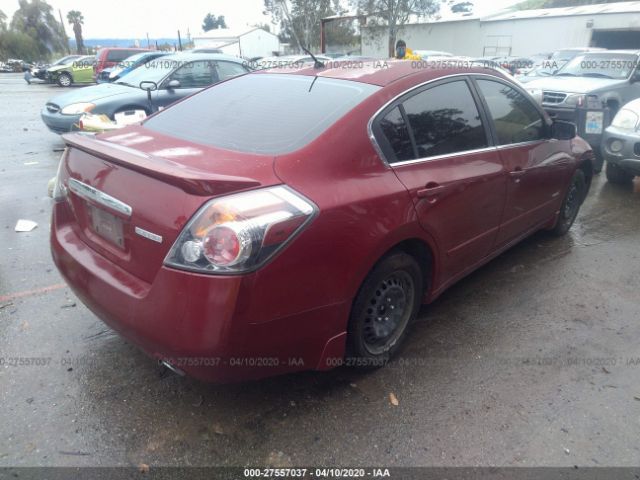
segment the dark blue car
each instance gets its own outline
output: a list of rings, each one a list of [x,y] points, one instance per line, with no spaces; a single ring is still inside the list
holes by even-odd
[[[117,82],[91,86],[73,90],[49,100],[41,112],[41,119],[52,132],[60,134],[78,129],[78,121],[86,112],[97,115],[104,114],[113,120],[115,114],[132,110],[144,110],[148,115],[204,88],[227,79],[250,71],[241,58],[220,54],[203,54],[181,53],[155,59],[121,77]],[[151,82],[157,86],[156,90],[151,92],[151,104],[148,98],[148,92],[139,88],[142,82]]]

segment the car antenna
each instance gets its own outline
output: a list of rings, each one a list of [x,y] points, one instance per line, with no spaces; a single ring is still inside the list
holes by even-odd
[[[301,45],[302,50],[307,54],[313,58],[314,62],[314,68],[319,69],[319,68],[323,68],[325,67],[324,63],[320,61],[316,58],[314,54],[313,54],[306,48],[302,46]]]
[[[303,46],[299,39],[292,22],[288,8],[285,0],[280,0],[279,2],[289,27],[300,49],[307,54],[313,58],[314,62],[314,68],[318,69],[325,67],[324,63],[318,60],[307,48]]]

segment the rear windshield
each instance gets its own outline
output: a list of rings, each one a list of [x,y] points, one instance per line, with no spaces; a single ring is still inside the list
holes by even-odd
[[[236,151],[263,154],[283,154],[300,149],[315,139],[329,127],[380,87],[357,82],[310,76],[278,74],[249,74],[214,86],[175,105],[146,121],[144,126],[152,130],[189,141]]]

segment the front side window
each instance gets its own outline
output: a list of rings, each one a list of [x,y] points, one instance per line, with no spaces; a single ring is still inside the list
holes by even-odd
[[[545,139],[545,123],[543,118],[531,101],[518,91],[502,83],[489,80],[477,80],[478,85],[484,97],[495,125],[499,145],[505,145]]]
[[[464,80],[451,82],[431,88],[415,95],[402,103],[414,136],[419,158],[450,154],[488,147],[486,134],[475,102],[467,84]]]
[[[169,77],[168,81],[176,80],[180,82],[180,86],[177,88],[203,88],[208,86],[217,81],[217,75],[215,75],[212,67],[212,61],[204,60],[187,63],[178,69]],[[214,75],[216,79],[214,81]]]

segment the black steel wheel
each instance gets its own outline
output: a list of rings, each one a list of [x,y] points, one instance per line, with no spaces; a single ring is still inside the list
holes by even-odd
[[[551,232],[558,236],[566,234],[573,224],[577,216],[586,194],[586,181],[584,173],[580,170],[576,170],[574,174],[562,204],[557,222]]]
[[[631,182],[635,176],[627,172],[614,163],[607,162],[606,167],[606,176],[608,181],[615,184],[627,184]]]
[[[354,302],[349,322],[347,361],[348,365],[366,368],[374,368],[384,365],[398,349],[407,332],[408,327],[418,314],[423,293],[423,277],[421,269],[415,258],[403,252],[393,252],[382,259],[369,274],[360,289]]]

